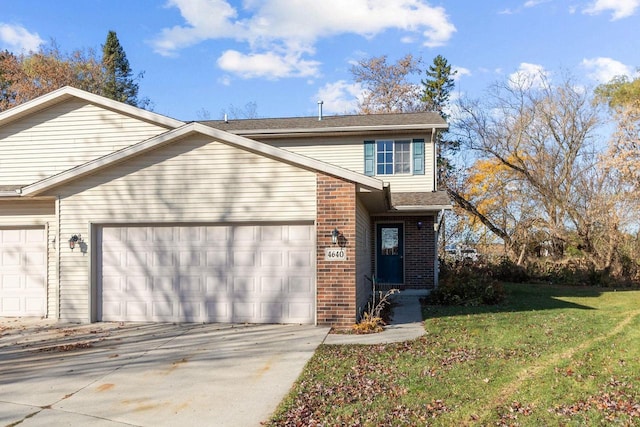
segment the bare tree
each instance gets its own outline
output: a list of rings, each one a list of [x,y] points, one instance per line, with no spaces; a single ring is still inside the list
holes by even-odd
[[[522,261],[524,248],[531,245],[532,235],[545,236],[549,251],[557,257],[562,256],[567,245],[573,245],[586,254],[595,265],[603,268],[608,264],[607,256],[597,249],[595,239],[601,234],[599,214],[602,210],[602,193],[606,186],[607,176],[599,171],[595,136],[601,120],[597,109],[592,103],[588,92],[576,85],[568,78],[556,85],[542,75],[530,79],[511,80],[495,85],[483,102],[463,100],[459,106],[461,113],[453,126],[464,145],[477,156],[475,161],[486,161],[501,169],[509,181],[496,182],[486,191],[492,195],[500,194],[504,197],[511,193],[512,199],[504,202],[501,210],[483,210],[478,197],[469,197],[468,180],[461,180],[457,173],[448,174],[447,189],[454,200],[471,215],[483,223],[503,240],[517,259]],[[517,191],[508,192],[509,185]]]
[[[364,114],[404,112],[420,110],[420,86],[410,81],[410,77],[419,73],[419,60],[415,58],[410,53],[393,64],[388,64],[386,55],[360,61],[350,69],[355,81],[362,84],[365,90],[362,101],[359,105],[360,112]]]

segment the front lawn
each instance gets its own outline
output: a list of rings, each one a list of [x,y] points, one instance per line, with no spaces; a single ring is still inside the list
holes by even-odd
[[[314,426],[389,426],[516,425],[527,426],[556,425],[640,425],[640,291],[613,291],[609,289],[557,287],[543,285],[509,284],[507,302],[495,307],[427,307],[424,311],[427,334],[418,340],[396,344],[369,346],[321,346],[306,367],[303,373],[268,425]]]

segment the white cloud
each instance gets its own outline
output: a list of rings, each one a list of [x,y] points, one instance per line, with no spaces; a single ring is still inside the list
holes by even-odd
[[[581,64],[587,71],[587,76],[599,83],[608,83],[613,77],[625,75],[626,76],[632,76],[633,72],[632,68],[614,59],[605,57],[597,57],[599,58],[583,59]]]
[[[451,37],[456,30],[443,8],[430,6],[425,0],[342,0],[307,1],[287,0],[244,0],[242,9],[237,9],[226,0],[169,0],[167,7],[174,7],[179,9],[186,24],[164,29],[152,43],[157,53],[167,56],[176,54],[179,50],[207,40],[230,39],[247,44],[247,52],[235,55],[233,60],[245,60],[255,63],[239,69],[256,69],[255,60],[261,58],[273,61],[275,56],[286,59],[288,66],[300,70],[308,68],[316,62],[303,59],[303,55],[314,55],[316,42],[321,39],[347,34],[355,34],[369,39],[391,29],[402,31],[401,40],[407,42],[412,38],[420,40],[423,45],[429,47],[443,46]],[[268,66],[279,72],[281,65],[272,64]],[[297,58],[298,64],[288,62],[291,58]],[[225,62],[231,58],[219,58]],[[286,56],[277,52],[287,52]],[[303,71],[298,75],[308,75]]]
[[[23,52],[36,51],[44,42],[37,33],[31,33],[22,26],[0,23],[0,45],[6,46],[10,51]]]
[[[472,74],[470,70],[466,68],[457,66],[453,66],[452,69],[456,73],[453,80],[457,81],[466,76],[471,76]]]
[[[227,75],[224,75],[217,79],[218,83],[224,86],[230,86],[232,82],[232,80],[231,76]]]
[[[323,100],[323,108],[326,113],[338,114],[352,113],[358,109],[358,104],[363,98],[364,90],[359,83],[349,83],[344,80],[340,80],[335,82],[325,84],[315,95],[316,100]]]
[[[523,6],[526,8],[534,7],[539,5],[540,4],[546,3],[550,1],[551,0],[529,0],[525,2]]]
[[[514,87],[531,88],[540,88],[544,86],[545,80],[549,77],[550,73],[544,69],[542,65],[527,63],[521,63],[517,71],[509,75],[508,81],[510,86]]]
[[[640,0],[595,0],[582,12],[593,15],[599,14],[603,12],[611,10],[613,14],[612,16],[612,20],[616,20],[628,17],[634,15],[636,11],[640,6]]]
[[[274,52],[244,54],[234,50],[227,50],[221,55],[217,61],[218,66],[222,69],[228,72],[237,74],[244,78],[253,78],[260,77],[276,79],[287,77],[302,77],[317,76],[320,63],[316,61],[302,60],[298,55],[280,55]]]

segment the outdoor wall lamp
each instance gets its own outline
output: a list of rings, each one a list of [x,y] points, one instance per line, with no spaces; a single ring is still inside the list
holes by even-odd
[[[80,234],[76,234],[78,235],[72,235],[69,240],[69,247],[72,251],[74,249],[77,243],[82,242],[82,239]]]
[[[338,243],[338,238],[340,234],[339,230],[336,228],[335,227],[331,234],[331,240],[334,245]]]
[[[421,230],[423,226],[423,222],[422,221],[418,221],[417,224],[418,231],[419,230]]]

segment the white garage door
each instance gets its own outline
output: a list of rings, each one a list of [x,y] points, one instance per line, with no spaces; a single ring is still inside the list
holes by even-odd
[[[0,229],[0,316],[46,316],[46,241],[44,228],[12,228],[10,229]]]
[[[99,280],[99,319],[106,321],[220,322],[279,323],[313,323],[315,319],[315,233],[312,225],[220,225],[214,226],[168,226],[102,227],[100,235],[101,245]]]

